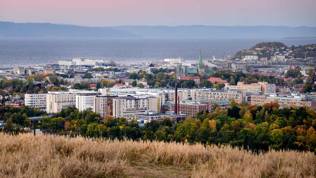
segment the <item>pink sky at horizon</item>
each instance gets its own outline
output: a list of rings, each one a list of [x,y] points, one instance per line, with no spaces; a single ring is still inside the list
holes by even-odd
[[[132,25],[278,25],[301,26],[316,26],[316,0],[88,0],[65,0],[61,1],[57,0],[0,0],[0,21],[29,22],[44,22],[93,26]]]

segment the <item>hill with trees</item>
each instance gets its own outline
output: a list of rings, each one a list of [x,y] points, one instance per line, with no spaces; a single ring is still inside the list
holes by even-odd
[[[239,51],[235,54],[233,58],[236,59],[241,59],[246,56],[249,55],[255,55],[259,57],[260,58],[265,58],[269,59],[276,55],[283,55],[287,58],[316,58],[316,44],[312,44],[295,46],[287,46],[284,44],[280,42],[261,42],[263,43],[259,43],[248,49],[244,49]]]
[[[280,42],[262,42],[255,45],[255,46],[250,49],[254,49],[263,48],[270,49],[275,49],[282,48],[286,48],[288,47],[284,44]]]

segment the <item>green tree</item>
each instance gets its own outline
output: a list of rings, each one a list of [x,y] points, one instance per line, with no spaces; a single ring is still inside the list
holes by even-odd
[[[41,120],[41,129],[45,131],[47,131],[51,133],[59,133],[64,130],[64,126],[65,120],[66,119],[59,117],[55,118],[45,118]]]
[[[232,103],[230,108],[228,108],[228,116],[231,117],[236,118],[240,118],[240,113],[239,115],[240,109],[237,105],[238,104]]]
[[[207,80],[202,80],[201,85],[200,83],[200,87],[211,88],[213,87],[213,84]]]
[[[253,119],[252,114],[249,110],[245,112],[242,118],[244,121],[249,122],[253,122]]]
[[[273,130],[272,130],[270,135],[271,141],[272,142],[271,147],[274,149],[281,149],[283,146],[283,139],[284,141],[283,137],[284,135],[282,130],[280,129],[275,129]]]
[[[183,88],[192,88],[196,87],[196,85],[194,81],[192,80],[183,80],[181,81],[180,82],[180,87]]]
[[[309,70],[308,75],[308,77],[303,87],[303,91],[306,92],[311,92],[316,91],[316,87],[315,83],[316,79],[316,69],[312,69],[314,70]]]
[[[300,73],[301,68],[298,66],[294,68],[291,68],[286,72],[285,77],[298,78],[302,76],[301,71]]]
[[[4,128],[4,131],[10,133],[16,133],[17,129],[16,124],[14,124],[11,118],[7,120],[6,120]]]
[[[136,73],[134,72],[129,74],[129,79],[138,80],[140,79],[140,76]]]
[[[164,126],[160,127],[159,128],[155,133],[155,138],[160,141],[169,141],[169,138],[168,127]]]
[[[135,87],[137,86],[137,81],[134,80],[132,83],[132,86]]]
[[[209,142],[211,134],[211,130],[210,126],[209,119],[204,119],[201,125],[201,126],[198,131],[198,139],[201,143],[206,144]]]
[[[93,78],[92,74],[90,73],[85,73],[82,78],[89,79]]]
[[[187,142],[192,143],[196,140],[199,122],[198,120],[192,119],[187,119],[183,121],[184,122],[178,124],[175,133],[175,137],[177,141]]]

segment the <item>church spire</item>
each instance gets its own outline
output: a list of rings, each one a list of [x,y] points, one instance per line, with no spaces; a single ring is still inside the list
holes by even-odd
[[[204,66],[202,55],[201,49],[200,51],[198,63],[198,69],[201,70],[205,67]]]

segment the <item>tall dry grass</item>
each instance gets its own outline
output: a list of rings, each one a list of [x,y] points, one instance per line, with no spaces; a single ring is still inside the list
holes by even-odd
[[[273,151],[263,154],[253,154],[247,151],[229,147],[219,147],[215,146],[205,147],[202,145],[192,145],[172,143],[152,142],[116,141],[87,139],[80,137],[74,138],[70,138],[59,136],[47,136],[43,135],[37,136],[26,134],[15,136],[0,134],[0,177],[50,177],[55,178],[62,177],[66,178],[79,177],[187,177],[297,177],[316,177],[316,157],[313,153],[288,151],[280,152]]]

